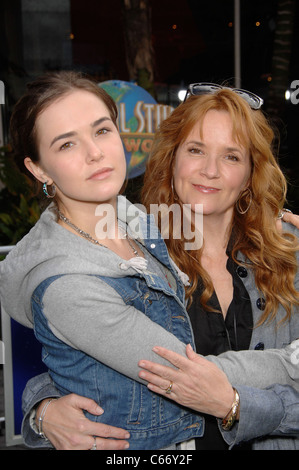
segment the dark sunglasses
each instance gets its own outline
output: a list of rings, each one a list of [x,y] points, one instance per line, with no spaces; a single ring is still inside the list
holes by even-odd
[[[263,99],[251,92],[242,89],[234,88],[224,87],[220,85],[211,83],[195,83],[189,85],[186,94],[184,101],[186,101],[189,96],[193,95],[212,94],[216,92],[221,89],[229,89],[233,91],[242,97],[249,105],[252,109],[256,110],[260,109],[263,104]]]

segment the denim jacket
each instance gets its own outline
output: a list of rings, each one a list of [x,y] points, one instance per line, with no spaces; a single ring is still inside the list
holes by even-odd
[[[130,433],[130,449],[155,449],[162,448],[203,435],[203,418],[164,398],[153,393],[143,384],[137,382],[61,340],[54,334],[44,313],[43,300],[49,286],[64,275],[56,275],[43,280],[35,290],[32,297],[32,308],[35,334],[43,346],[42,351],[43,359],[57,388],[62,395],[72,392],[94,399],[105,409],[105,413],[98,417],[87,415],[91,419],[127,429]],[[96,278],[110,286],[120,295],[126,305],[131,306],[143,313],[151,320],[173,334],[185,344],[193,344],[193,335],[189,319],[184,306],[184,287],[169,259],[164,241],[160,238],[142,240],[146,249],[165,265],[175,279],[177,287],[176,293],[169,285],[166,277],[162,278],[154,272],[144,270],[129,276],[117,277],[91,274]],[[107,341],[107,339],[99,337],[99,341]],[[119,324],[120,333],[123,325]]]

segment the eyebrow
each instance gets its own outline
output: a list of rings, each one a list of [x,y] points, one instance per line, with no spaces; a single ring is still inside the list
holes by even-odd
[[[197,146],[201,147],[206,147],[206,146],[203,142],[194,140],[190,141],[186,141],[187,146],[189,144],[199,145]],[[241,148],[235,147],[226,147],[225,150],[229,152],[237,152],[242,153],[242,152]]]
[[[242,149],[237,147],[228,147],[227,146],[226,151],[233,152],[238,152],[238,153],[242,154]]]
[[[190,144],[199,145],[197,146],[205,147],[205,144],[200,141],[195,140],[191,140],[189,141],[185,141],[186,144]]]
[[[67,138],[76,136],[78,133],[74,131],[71,131],[57,136],[53,139],[50,145],[50,149],[54,144],[54,143],[60,140]],[[96,127],[106,121],[111,121],[111,118],[107,117],[103,117],[95,121],[90,125],[92,129]]]

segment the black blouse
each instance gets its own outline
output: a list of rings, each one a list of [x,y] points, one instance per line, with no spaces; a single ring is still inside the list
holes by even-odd
[[[217,355],[229,350],[248,350],[250,344],[253,325],[253,320],[250,299],[242,281],[238,274],[238,266],[229,255],[227,263],[227,269],[232,276],[233,284],[233,298],[226,315],[225,320],[222,313],[205,311],[200,304],[201,287],[199,285],[193,296],[193,301],[188,311],[193,329],[196,348],[197,353],[204,355]],[[196,439],[196,450],[227,450],[228,447],[224,441],[218,428],[217,419],[209,415],[204,415],[205,419],[205,432],[203,438]],[[209,301],[208,305],[219,312],[221,312],[221,308],[215,291],[213,295]],[[249,446],[235,446],[234,450],[246,448],[247,451]]]

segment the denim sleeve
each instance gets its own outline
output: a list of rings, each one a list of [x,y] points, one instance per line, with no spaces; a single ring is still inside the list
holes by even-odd
[[[30,419],[31,413],[39,402],[47,398],[58,397],[60,396],[51,379],[48,373],[44,373],[29,380],[26,385],[22,398],[22,409],[23,413],[22,434],[25,445],[31,448],[51,448],[52,446],[50,442],[42,438],[35,432],[30,423]]]
[[[220,427],[223,438],[231,447],[243,441],[247,441],[255,438],[268,435],[283,436],[299,436],[299,392],[289,386],[276,384],[266,389],[262,390],[244,386],[236,387],[240,395],[240,421],[229,431],[223,431]]]

